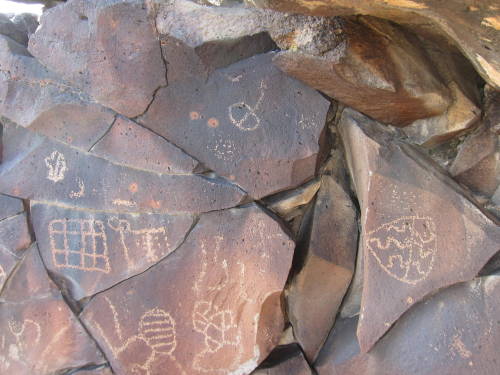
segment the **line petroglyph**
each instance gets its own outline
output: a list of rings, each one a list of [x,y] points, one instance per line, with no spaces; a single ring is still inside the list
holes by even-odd
[[[84,183],[82,179],[78,177],[77,179],[77,183],[79,188],[79,190],[75,192],[75,191],[72,190],[69,194],[70,198],[77,199],[75,198],[80,198],[85,196],[85,187]]]
[[[387,274],[396,279],[402,282],[410,284],[415,284],[427,278],[427,277],[432,270],[437,246],[436,229],[434,221],[430,217],[410,216],[406,216],[384,224],[367,234],[366,245],[372,255]]]
[[[228,108],[228,115],[231,122],[234,125],[238,128],[243,131],[253,131],[260,127],[261,121],[260,117],[257,115],[257,111],[259,110],[264,98],[264,92],[267,87],[263,79],[260,83],[260,90],[259,97],[253,107],[242,101],[235,103],[231,104]]]
[[[48,228],[53,264],[58,268],[69,268],[78,269],[84,271],[93,271],[109,273],[111,269],[109,259],[106,233],[104,224],[101,220],[87,219],[56,219],[49,222]]]

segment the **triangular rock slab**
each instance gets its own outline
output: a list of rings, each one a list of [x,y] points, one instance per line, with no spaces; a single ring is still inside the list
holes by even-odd
[[[0,194],[0,220],[13,216],[24,211],[24,208],[22,200],[4,195]]]
[[[332,176],[326,175],[321,178],[321,186],[314,203],[309,244],[304,255],[304,260],[301,270],[292,280],[287,293],[288,315],[293,328],[294,334],[309,360],[313,361],[327,337],[333,325],[338,310],[353,276],[356,257],[358,232],[356,212],[351,200],[341,183]]]
[[[314,176],[321,133],[325,125],[326,113],[330,104],[321,94],[279,71],[271,62],[273,53],[267,53],[244,60],[214,72],[204,85],[198,81],[180,82],[159,90],[150,108],[138,121],[168,139],[218,174],[235,181],[255,199],[294,187]]]
[[[360,248],[364,255],[364,274],[362,302],[358,331],[360,346],[363,351],[368,351],[373,345],[405,311],[428,294],[452,284],[472,279],[500,247],[500,227],[461,194],[455,183],[409,147],[397,141],[383,131],[381,125],[352,110],[348,109],[343,112],[340,127],[346,148],[361,208],[362,235]]]
[[[41,201],[51,201],[75,207],[124,212],[153,212],[160,213],[183,212],[203,212],[237,206],[246,196],[239,188],[221,179],[212,179],[197,175],[179,175],[161,174],[134,169],[118,165],[34,133],[13,124],[5,124],[3,135],[3,162],[0,166],[0,192],[9,195]]]
[[[145,270],[158,262],[178,247],[193,223],[193,218],[188,215],[133,214],[121,214],[78,210],[32,202],[31,211],[33,225],[41,255],[48,270],[58,277],[64,279],[64,286],[68,288],[73,298],[77,300],[92,295]]]
[[[96,155],[104,158],[113,162],[145,170],[161,173],[189,173],[193,172],[199,163],[194,159],[172,144],[160,136],[155,134],[132,121],[122,117],[118,117],[108,133],[92,147],[91,152]]]
[[[92,0],[73,0],[44,12],[36,33],[30,38],[29,51],[46,66],[88,93],[100,103],[128,117],[135,117],[144,112],[153,98],[155,90],[166,83],[166,69],[161,56],[161,49],[152,23],[148,18],[146,6],[142,0],[110,1]]]
[[[418,375],[441,374],[468,375],[498,375],[498,348],[500,344],[499,320],[500,316],[500,276],[493,275],[450,287],[433,296],[429,300],[417,305],[400,319],[396,324],[374,347],[369,353],[359,354],[355,339],[355,325],[350,324],[352,319],[340,329],[333,332],[315,365],[319,375],[370,375],[374,374],[395,375]]]
[[[25,212],[2,220],[0,220],[0,293],[10,274],[22,256],[22,250],[26,249],[31,243],[31,236],[28,227],[27,219]]]
[[[94,297],[86,306],[81,315],[82,320],[103,349],[116,374],[130,374],[135,370],[151,374],[167,373],[190,375],[213,374],[249,374],[278,342],[284,326],[280,298],[291,265],[294,244],[274,220],[255,205],[246,207],[211,213],[202,216],[184,244],[172,254],[148,271]]]
[[[115,117],[113,112],[91,101],[87,95],[60,79],[60,77],[49,71],[30,55],[27,49],[6,37],[0,35],[0,114],[12,121],[69,144],[88,150],[103,135],[113,122]]]
[[[0,299],[0,373],[5,374],[28,375],[36,374],[43,375],[58,373],[69,368],[76,368],[105,362],[102,355],[83,327],[63,300],[61,294],[49,279],[38,254],[37,246],[33,245],[26,253],[25,257],[9,281]]]

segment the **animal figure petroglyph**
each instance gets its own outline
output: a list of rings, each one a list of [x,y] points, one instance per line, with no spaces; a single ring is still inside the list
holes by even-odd
[[[176,325],[175,321],[169,312],[159,308],[154,308],[144,312],[139,321],[137,327],[137,333],[125,339],[123,333],[116,308],[106,296],[105,299],[111,311],[114,325],[114,333],[120,343],[115,344],[110,341],[100,324],[94,321],[93,324],[112,353],[120,362],[125,363],[128,371],[132,374],[156,375],[158,371],[154,366],[166,359],[171,361],[177,370],[176,374],[182,375],[186,375],[182,366],[177,360],[173,354],[177,346],[176,331]],[[134,358],[126,351],[132,347],[137,348],[137,345],[147,346],[150,350],[148,357],[139,362],[134,362]]]
[[[259,97],[256,103],[253,107],[244,102],[243,101],[231,104],[228,108],[228,115],[231,122],[234,125],[238,128],[243,131],[253,131],[260,127],[261,121],[260,117],[257,115],[257,111],[259,110],[264,98],[264,92],[267,87],[263,79],[260,83],[260,90]]]
[[[436,251],[436,230],[434,221],[430,217],[406,216],[389,222],[372,231],[367,234],[366,243],[367,248],[387,274],[396,279],[402,282],[410,284],[415,284],[425,279],[432,270],[434,258]]]
[[[84,271],[93,271],[109,273],[111,269],[109,261],[107,239],[103,221],[91,219],[56,219],[49,222],[48,228],[53,264],[58,268],[69,268],[78,269]]]
[[[157,261],[159,258],[159,253],[164,249],[169,247],[168,240],[166,233],[165,227],[151,228],[146,228],[134,230],[132,229],[129,221],[114,217],[109,219],[108,220],[108,226],[115,231],[119,233],[125,259],[129,267],[133,267],[135,265],[129,255],[129,243],[135,243],[138,248],[143,250],[148,261],[153,262]]]
[[[51,153],[52,154],[44,159],[44,160],[48,170],[47,178],[55,183],[63,180],[65,173],[67,169],[65,158],[63,154],[56,150]]]

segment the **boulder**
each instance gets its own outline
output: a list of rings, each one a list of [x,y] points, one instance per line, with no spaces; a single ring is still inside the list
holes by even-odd
[[[367,352],[402,314],[421,299],[441,288],[460,282],[471,280],[499,249],[500,228],[495,220],[487,215],[465,196],[458,185],[438,168],[411,147],[399,141],[381,125],[350,109],[344,109],[339,125],[348,155],[349,166],[360,205],[361,215],[361,248],[364,264],[361,310],[357,332],[361,350]]]

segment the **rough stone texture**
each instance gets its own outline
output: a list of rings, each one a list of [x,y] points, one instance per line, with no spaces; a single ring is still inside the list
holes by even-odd
[[[496,91],[487,85],[485,87],[484,114],[484,118],[483,120],[487,128],[492,129],[492,131],[498,135],[500,134],[500,91]]]
[[[313,177],[318,156],[320,135],[324,127],[329,102],[310,88],[284,75],[271,62],[272,52],[250,58],[213,73],[205,84],[200,86],[196,81],[174,84],[160,90],[146,114],[139,119],[142,124],[168,139],[220,175],[235,181],[254,198],[259,198],[276,192],[294,187]]]
[[[0,293],[11,273],[22,256],[23,252],[31,243],[31,236],[29,232],[26,215],[24,213],[9,217],[0,221]]]
[[[0,14],[0,34],[4,35],[10,38],[16,42],[23,45],[27,45],[28,41],[28,35],[27,31],[22,24],[17,24],[13,22],[8,15],[4,14]]]
[[[163,55],[167,63],[168,84],[187,79],[194,78],[205,80],[215,70],[255,55],[269,51],[275,48],[275,44],[265,31],[265,20],[262,13],[253,9],[236,7],[232,8],[213,8],[200,5],[190,1],[182,0],[177,0],[168,2],[158,1],[154,2],[152,14],[156,21],[156,26],[160,35]]]
[[[113,162],[145,170],[161,173],[190,173],[194,171],[199,163],[194,159],[172,144],[163,138],[144,128],[132,121],[125,118],[119,117],[115,122],[110,130],[91,150],[92,153]]]
[[[360,204],[362,215],[361,220],[362,232],[361,239],[364,262],[363,296],[358,331],[358,337],[362,351],[368,351],[375,343],[405,311],[428,294],[451,284],[472,279],[484,265],[499,249],[500,227],[460,193],[459,187],[437,169],[430,160],[425,160],[408,146],[392,138],[379,124],[352,110],[346,109],[342,114],[340,128],[349,157],[349,165]]]
[[[88,97],[78,90],[69,85],[54,74],[43,67],[37,60],[30,56],[25,47],[18,44],[12,40],[0,35],[0,114],[25,127],[31,127],[41,133],[59,140],[87,150],[100,138],[111,125],[114,119],[113,113],[97,104],[90,102]]]
[[[339,28],[331,31],[332,39],[341,39],[335,48],[320,56],[291,51],[285,51],[278,54],[273,62],[285,72],[332,97],[380,121],[393,125],[404,126],[418,119],[439,115],[445,111],[450,101],[448,90],[439,77],[416,37],[398,27],[382,21],[370,18],[364,18],[359,22],[344,20]]]
[[[143,1],[139,0],[118,1],[114,0],[72,0],[46,11],[42,16],[39,29],[30,39],[29,46],[30,52],[49,68],[87,92],[100,103],[128,117],[134,117],[143,113],[151,102],[155,91],[161,86],[166,85],[166,71],[161,55],[161,49]]]
[[[298,345],[293,344],[282,347],[277,347],[266,360],[265,362],[272,362],[268,365],[267,363],[263,364],[260,368],[253,372],[252,375],[312,375],[311,370],[305,358]],[[278,363],[272,363],[275,356],[277,357]]]
[[[320,180],[315,179],[294,190],[276,194],[276,195],[269,197],[264,200],[266,206],[285,219],[289,216],[293,214],[296,209],[307,204],[312,201],[319,189],[321,184]]]
[[[77,300],[93,295],[145,270],[158,262],[178,247],[193,223],[192,217],[185,215],[172,216],[152,214],[130,215],[111,213],[83,211],[36,203],[32,203],[31,210],[33,224],[41,255],[48,270],[59,279],[63,288],[69,290],[72,297]]]
[[[478,131],[468,137],[460,146],[457,156],[449,168],[451,174],[457,180],[467,186],[474,192],[483,196],[487,199],[491,198],[497,189],[500,183],[500,155],[499,136],[494,134],[491,130],[483,126],[478,129]]]
[[[283,327],[280,297],[292,260],[293,244],[277,223],[254,204],[246,208],[227,210],[203,215],[185,243],[176,251],[150,270],[94,297],[85,308],[81,316],[87,327],[102,347],[116,374],[129,374],[135,369],[141,373],[210,374],[230,373],[249,374],[277,343]]]
[[[452,43],[463,52],[474,65],[480,75],[496,89],[500,89],[500,42],[498,5],[496,0],[484,0],[479,3],[472,0],[453,0],[445,2],[437,0],[378,0],[374,1],[356,0],[319,0],[315,1],[305,0],[251,0],[252,4],[284,11],[297,12],[307,14],[333,16],[358,14],[369,15],[388,19],[411,27],[421,33],[441,40],[446,39],[442,46],[446,47],[446,42]]]
[[[321,181],[321,186],[316,199],[309,237],[309,243],[305,251],[303,264],[299,272],[292,280],[287,295],[288,315],[294,330],[294,334],[309,360],[313,361],[327,337],[332,327],[339,307],[350,283],[353,273],[357,247],[357,223],[355,210],[349,197],[339,181],[330,176],[324,175]]]
[[[424,303],[419,304],[397,322],[394,326],[369,353],[360,355],[355,338],[355,325],[350,322],[344,323],[342,328],[334,331],[316,364],[319,375],[373,375],[377,374],[392,375],[454,374],[459,375],[493,375],[498,373],[497,355],[500,342],[499,318],[500,276],[489,276],[451,287],[437,294]]]
[[[59,291],[49,279],[38,254],[37,248],[34,244],[27,252],[21,264],[15,271],[0,297],[0,372],[7,374],[31,375],[35,374],[46,375],[58,373],[69,368],[75,368],[104,362],[102,355],[72,312],[65,303]]]
[[[70,373],[72,374],[70,375],[113,375],[113,373],[110,368],[111,367],[104,366],[103,367],[99,367],[91,369],[82,370]]]
[[[0,194],[0,220],[13,216],[24,211],[24,209],[22,200]]]
[[[0,166],[0,193],[41,201],[50,201],[75,207],[124,212],[152,212],[161,213],[184,212],[203,212],[231,207],[239,204],[246,197],[240,189],[220,179],[212,179],[197,175],[181,175],[159,174],[121,166],[52,140],[13,124],[5,124],[3,131],[3,162]]]

